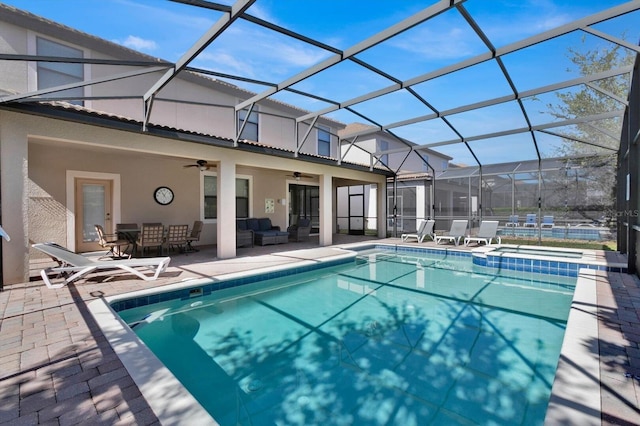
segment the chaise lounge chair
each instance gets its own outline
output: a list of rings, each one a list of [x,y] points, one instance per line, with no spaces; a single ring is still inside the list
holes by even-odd
[[[95,261],[79,254],[73,252],[61,246],[54,243],[40,243],[32,245],[32,247],[50,256],[60,266],[46,268],[41,271],[41,276],[48,288],[54,289],[61,288],[70,283],[96,270],[103,270],[119,268],[129,272],[144,280],[149,281],[157,279],[160,273],[165,271],[170,261],[170,257],[113,260]],[[48,275],[50,273],[56,273],[60,276],[65,277],[64,282],[57,284],[53,284]],[[136,269],[136,267],[142,267],[156,272],[152,275],[147,275]]]
[[[524,222],[524,227],[537,227],[537,214],[527,214],[526,217],[525,224]]]
[[[507,221],[505,225],[508,227],[518,227],[519,225],[519,216],[517,215],[510,215],[509,218],[508,223]]]
[[[496,238],[498,244],[501,244],[501,237],[496,235],[498,227],[499,221],[482,221],[479,229],[477,235],[473,237],[469,236],[464,239],[465,246],[468,246],[470,242],[484,243],[486,245],[492,244],[492,240]]]
[[[543,219],[541,224],[541,228],[546,228],[544,227],[553,228],[554,224],[554,216],[550,215],[546,215],[548,216],[543,216]]]
[[[410,238],[416,238],[418,243],[422,243],[425,237],[428,236],[433,240],[434,238],[433,229],[435,224],[435,220],[423,220],[420,224],[416,233],[410,234],[412,233],[402,234],[401,239],[404,243]]]
[[[442,235],[436,235],[435,238],[436,243],[439,244],[443,240],[452,241],[457,247],[460,241],[465,235],[468,223],[468,220],[453,220],[450,231],[446,234]]]

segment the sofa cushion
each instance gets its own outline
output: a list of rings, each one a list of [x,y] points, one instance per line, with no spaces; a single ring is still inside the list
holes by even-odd
[[[237,220],[237,229],[239,230],[243,230],[243,231],[247,230],[247,223],[245,219],[239,219],[241,220]]]
[[[260,229],[259,224],[259,220],[256,218],[247,218],[246,221],[247,229],[250,229],[254,231],[258,231]]]
[[[260,218],[262,219],[258,219],[259,223],[259,231],[266,231],[271,230],[272,226],[271,221],[269,218]]]

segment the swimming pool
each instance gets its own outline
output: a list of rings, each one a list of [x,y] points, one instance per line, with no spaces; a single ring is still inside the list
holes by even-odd
[[[457,424],[493,423],[543,424],[576,278],[507,271],[498,274],[472,264],[469,257],[446,252],[407,253],[376,250],[361,252],[355,261],[301,274],[210,292],[191,289],[194,296],[152,304],[135,302],[136,308],[124,309],[128,301],[119,302],[119,314],[221,424],[243,423],[296,424],[424,424],[428,423]]]

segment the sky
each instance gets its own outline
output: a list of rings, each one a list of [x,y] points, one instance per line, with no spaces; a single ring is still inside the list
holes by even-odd
[[[163,0],[5,0],[4,3],[153,56],[175,62],[222,16],[220,12]],[[434,1],[324,0],[256,0],[247,13],[341,50],[357,47],[359,43],[404,19],[433,5]],[[278,84],[333,55],[328,51],[267,30],[245,20],[238,20],[192,62],[191,66]],[[444,69],[487,52],[487,48],[458,11],[450,10],[355,56],[400,81],[405,81]],[[467,0],[463,6],[483,30],[494,47],[500,49],[539,33],[624,3],[620,0]],[[610,43],[593,35],[578,31],[501,57],[518,91],[530,90],[580,76],[568,59],[568,48],[589,49],[607,48]],[[495,60],[416,84],[413,89],[439,112],[513,93]],[[295,84],[291,88],[341,102],[348,102],[362,95],[391,86],[393,82],[350,61],[345,61]],[[528,125],[517,104],[513,102],[449,116],[449,122],[466,138]],[[414,96],[403,90],[354,105],[354,109],[379,124],[384,125],[434,113]],[[472,142],[471,147],[482,143],[482,157],[511,161],[535,156],[535,149],[528,135],[513,135],[508,140],[497,138],[493,143]],[[459,138],[443,120],[430,120],[395,128],[394,133],[420,144],[436,144]],[[596,30],[637,43],[640,38],[640,13],[635,13],[595,25]],[[331,104],[281,91],[273,97],[310,111],[324,110]],[[554,102],[554,96],[544,95],[527,101],[533,125],[553,121],[544,110],[545,102]],[[434,148],[467,165],[475,162],[463,144],[442,144]],[[344,123],[367,122],[360,116],[341,110],[327,115]],[[558,147],[559,139],[541,136],[539,143],[548,156]],[[238,85],[260,94],[267,87],[233,81]]]

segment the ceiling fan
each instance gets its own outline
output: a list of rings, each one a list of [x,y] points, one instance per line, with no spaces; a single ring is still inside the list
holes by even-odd
[[[312,178],[315,176],[305,175],[300,172],[293,172],[292,175],[287,175],[287,177],[292,177],[296,179],[294,180],[299,180],[302,178]]]
[[[194,167],[198,167],[200,171],[204,171],[213,168],[217,167],[216,166],[215,164],[210,164],[205,160],[198,160],[197,159],[196,164],[190,164],[182,166],[185,168]]]

